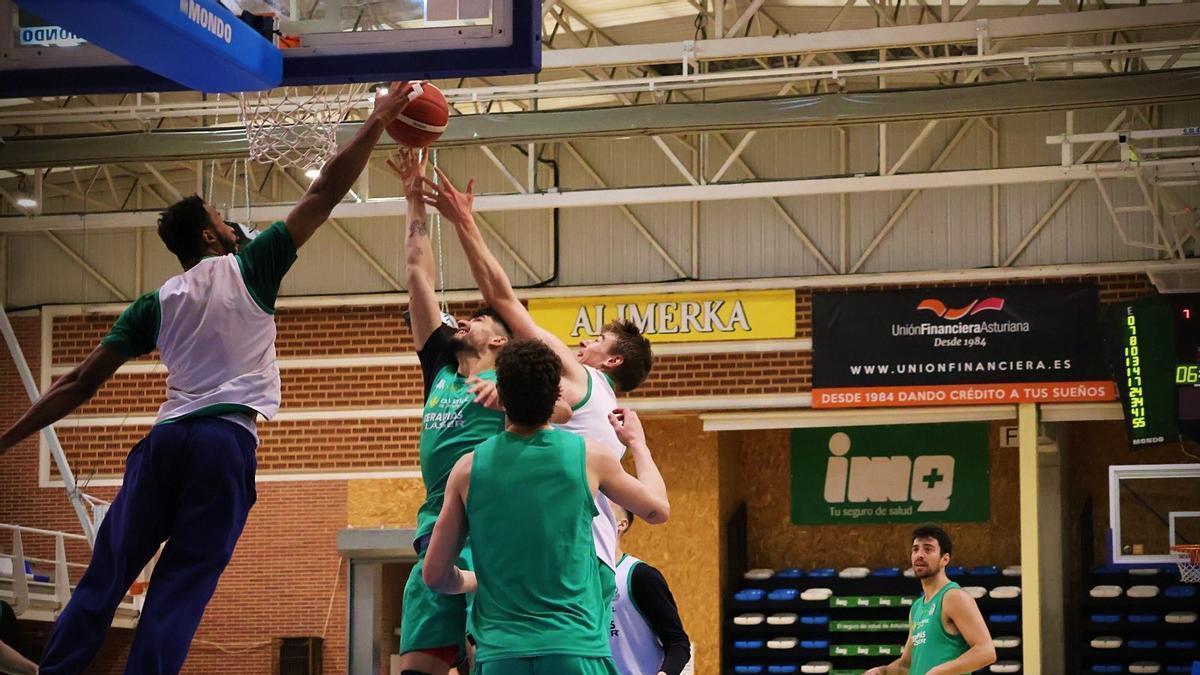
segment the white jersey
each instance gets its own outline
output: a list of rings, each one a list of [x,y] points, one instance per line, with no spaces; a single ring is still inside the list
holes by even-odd
[[[257,304],[247,288],[237,256],[227,255],[207,258],[183,273],[168,280],[157,292],[161,318],[156,341],[161,360],[168,370],[167,398],[160,408],[156,424],[208,410],[239,423],[254,433],[253,419],[246,409],[252,410],[270,419],[278,412],[281,398],[281,384],[275,349],[276,329],[273,316]],[[220,415],[226,411],[242,410],[243,414]]]
[[[614,597],[612,625],[610,631],[610,644],[615,664],[622,675],[654,675],[658,673],[664,657],[663,646],[634,602],[630,590],[630,581],[633,569],[643,561],[625,554],[616,565],[616,593]]]
[[[599,441],[612,449],[619,462],[626,451],[608,420],[609,413],[618,407],[616,395],[611,382],[605,374],[589,366],[583,366],[588,375],[587,390],[582,400],[574,406],[571,420],[556,427]],[[611,568],[616,569],[615,553],[617,540],[616,521],[606,497],[598,491],[595,496],[595,504],[599,514],[593,521],[592,527],[597,556]]]

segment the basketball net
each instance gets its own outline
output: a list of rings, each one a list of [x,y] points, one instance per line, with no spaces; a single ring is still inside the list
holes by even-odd
[[[1185,583],[1200,583],[1200,545],[1179,545],[1171,547],[1171,551],[1178,557],[1177,563],[1179,568],[1181,581]]]
[[[251,158],[262,163],[275,163],[283,167],[305,170],[320,169],[337,150],[337,130],[351,108],[365,94],[367,84],[354,84],[346,86],[285,87],[279,89],[239,94],[241,120],[245,127]]]

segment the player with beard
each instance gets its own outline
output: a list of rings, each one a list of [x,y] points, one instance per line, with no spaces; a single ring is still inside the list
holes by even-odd
[[[458,459],[488,438],[503,432],[505,415],[500,409],[484,405],[485,394],[495,386],[495,356],[509,341],[509,329],[494,311],[486,308],[476,311],[468,321],[458,321],[456,329],[444,324],[434,289],[436,269],[423,200],[416,196],[425,167],[425,157],[414,151],[399,155],[399,163],[388,161],[406,188],[408,210],[405,240],[409,319],[422,370],[425,397],[419,445],[420,466],[427,495],[418,512],[414,544],[418,557],[403,592],[399,669],[405,675],[442,675],[464,659],[468,598],[463,595],[444,595],[429,589],[421,578],[426,549],[443,502],[447,480]],[[469,544],[455,563],[462,569],[472,569]]]
[[[914,530],[912,537],[911,562],[916,576],[921,582],[924,594],[914,602],[910,611],[910,634],[900,657],[890,664],[868,670],[864,675],[961,675],[975,672],[995,662],[996,656],[991,636],[975,601],[956,583],[949,580],[945,572],[952,553],[952,543],[948,534],[938,526],[924,525]]]

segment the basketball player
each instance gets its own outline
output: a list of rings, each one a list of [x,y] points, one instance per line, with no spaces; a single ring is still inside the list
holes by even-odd
[[[616,595],[613,605],[613,615],[609,639],[615,663],[621,675],[680,675],[690,659],[690,641],[684,629],[672,594],[662,574],[655,567],[622,552],[620,540],[633,524],[636,516],[613,501],[610,506],[617,519],[618,538],[616,576]]]
[[[408,213],[405,244],[410,323],[423,375],[425,399],[420,438],[420,464],[427,495],[418,512],[415,545],[418,559],[405,586],[402,608],[400,651],[400,669],[403,675],[442,675],[464,660],[468,601],[463,595],[443,595],[428,588],[422,579],[423,563],[435,521],[442,508],[447,478],[458,459],[485,440],[504,430],[504,413],[476,400],[480,386],[495,382],[495,354],[509,341],[509,329],[495,312],[487,309],[477,311],[469,321],[459,321],[455,330],[444,324],[435,293],[436,264],[429,236],[425,206],[420,194],[426,158],[411,150],[400,155],[398,163],[388,161],[401,179],[406,192]],[[470,547],[465,547],[458,565],[471,570]]]
[[[296,252],[326,220],[360,174],[385,127],[407,106],[409,85],[394,82],[391,95],[378,97],[376,108],[351,142],[333,157],[287,217],[252,240],[242,240],[219,212],[196,195],[181,200],[162,212],[157,230],[167,248],[178,258],[185,271],[132,303],[85,361],[58,380],[0,439],[0,454],[38,430],[61,419],[87,401],[129,359],[158,350],[167,371],[167,397],[151,430],[128,456],[123,483],[99,529],[90,564],[48,639],[40,670],[43,675],[83,672],[101,645],[121,598],[163,541],[167,542],[155,569],[126,663],[127,673],[176,673],[182,667],[203,612],[231,555],[255,499],[256,415],[271,419],[280,405],[281,390],[275,350],[274,306],[280,283],[296,258]]]
[[[476,591],[472,614],[472,634],[476,641],[477,675],[616,675],[607,637],[601,626],[610,612],[600,581],[602,567],[596,560],[591,530],[597,492],[604,493],[652,523],[665,522],[669,514],[666,486],[648,450],[638,416],[630,410],[614,410],[609,419],[633,454],[638,477],[627,475],[611,450],[590,439],[549,426],[550,415],[560,394],[561,360],[551,348],[537,340],[514,341],[501,352],[497,363],[498,389],[509,420],[506,431],[485,442],[455,464],[425,562],[424,579],[433,588],[448,595]],[[453,564],[469,531],[476,571],[465,571]]]
[[[924,525],[914,530],[912,537],[911,562],[917,578],[921,581],[924,594],[913,603],[910,613],[910,634],[900,658],[888,665],[867,670],[865,675],[961,675],[978,671],[997,661],[991,636],[974,599],[946,576],[945,567],[950,562],[952,543],[948,534],[938,526]]]
[[[624,449],[608,420],[609,412],[618,407],[616,391],[631,392],[644,382],[652,367],[652,354],[650,344],[631,321],[614,321],[605,326],[597,338],[583,341],[577,351],[573,351],[557,337],[537,326],[529,312],[517,297],[504,270],[486,245],[473,217],[473,179],[468,185],[465,193],[458,190],[437,167],[439,183],[424,180],[424,198],[454,225],[465,252],[472,273],[488,306],[493,307],[512,330],[515,338],[541,340],[554,349],[563,362],[562,398],[574,413],[559,428],[593,438],[612,450],[618,460],[624,455]],[[598,515],[592,526],[597,555],[607,568],[602,578],[607,593],[611,596],[615,591],[616,521],[605,499],[597,497]]]

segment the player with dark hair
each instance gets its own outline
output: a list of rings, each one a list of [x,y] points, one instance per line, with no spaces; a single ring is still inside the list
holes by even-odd
[[[176,673],[182,667],[196,630],[254,504],[258,414],[270,420],[278,411],[282,391],[276,358],[274,308],[281,281],[296,259],[296,253],[328,218],[362,172],[383,130],[406,107],[411,86],[394,82],[391,95],[377,96],[376,107],[351,142],[332,157],[288,216],[251,240],[242,227],[224,221],[221,213],[195,195],[181,200],[162,212],[157,233],[185,270],[132,303],[85,361],[63,376],[0,438],[0,453],[84,404],[128,360],[157,350],[167,372],[167,395],[153,427],[128,455],[122,486],[100,526],[89,565],[47,640],[40,671],[43,675],[84,672],[101,645],[123,595],[164,541],[127,659],[126,673]]]
[[[402,181],[408,200],[407,228],[405,241],[409,318],[423,377],[425,399],[420,437],[420,466],[427,495],[417,514],[417,529],[414,544],[418,557],[405,586],[402,607],[400,650],[400,671],[407,675],[444,675],[452,667],[465,661],[468,605],[465,595],[443,595],[428,588],[421,577],[427,546],[442,506],[447,481],[456,462],[475,446],[504,430],[504,413],[498,405],[486,405],[490,392],[494,398],[496,356],[509,341],[510,330],[498,313],[488,307],[475,311],[468,321],[458,321],[455,329],[445,324],[435,293],[436,263],[427,225],[425,205],[419,195],[427,157],[412,150],[389,163]],[[466,546],[457,564],[471,570],[471,549]]]
[[[945,567],[949,564],[952,552],[952,540],[943,529],[935,525],[922,525],[913,531],[910,559],[916,576],[921,582],[924,593],[914,602],[910,611],[910,634],[900,657],[890,664],[866,671],[865,675],[961,675],[975,672],[995,662],[996,656],[991,636],[974,599],[946,576]]]
[[[472,634],[477,642],[477,675],[616,675],[606,631],[610,609],[595,554],[590,524],[596,515],[595,494],[602,493],[652,523],[666,522],[669,510],[666,487],[646,445],[640,422],[631,410],[616,410],[609,417],[632,452],[638,476],[627,475],[611,449],[578,435],[548,426],[560,388],[562,362],[552,349],[536,339],[511,342],[500,354],[497,365],[499,395],[510,418],[507,430],[481,444],[456,464],[447,483],[446,495],[425,560],[424,579],[430,587],[447,594],[476,593],[472,610]],[[469,533],[474,560],[474,573],[453,564]]]
[[[562,395],[574,414],[558,427],[595,439],[611,449],[618,460],[624,455],[624,446],[607,419],[611,410],[620,407],[615,393],[632,391],[643,383],[651,370],[653,359],[650,343],[631,321],[615,321],[607,324],[596,338],[582,341],[578,350],[573,350],[557,337],[537,325],[527,309],[517,297],[505,271],[487,247],[473,217],[473,179],[461,193],[439,169],[439,182],[424,181],[423,197],[426,203],[434,206],[454,225],[474,277],[486,302],[497,310],[512,329],[514,337],[522,339],[539,339],[554,349],[563,362]],[[608,569],[603,577],[606,593],[614,593],[616,534],[615,519],[606,500],[598,497],[596,505],[598,515],[593,525],[596,554]]]
[[[622,551],[620,541],[632,526],[637,517],[614,501],[610,505],[617,518],[618,539],[616,577],[616,594],[613,605],[613,616],[609,638],[616,666],[622,675],[680,675],[691,658],[690,642],[682,624],[676,604],[667,582],[659,570],[647,563]]]

